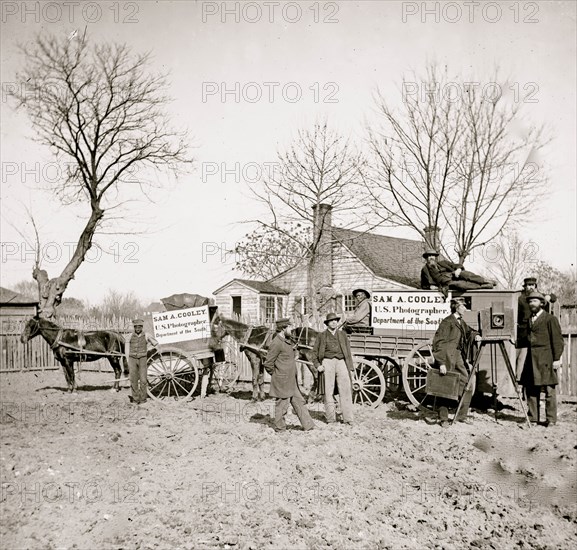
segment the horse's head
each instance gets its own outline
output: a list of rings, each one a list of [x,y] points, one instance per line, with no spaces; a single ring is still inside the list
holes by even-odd
[[[219,341],[223,339],[228,333],[227,329],[223,321],[223,317],[217,312],[216,312],[212,319],[210,328],[211,332],[211,336],[215,338]]]
[[[36,336],[40,333],[40,321],[39,317],[35,316],[28,320],[21,335],[20,339],[22,343],[25,343]]]

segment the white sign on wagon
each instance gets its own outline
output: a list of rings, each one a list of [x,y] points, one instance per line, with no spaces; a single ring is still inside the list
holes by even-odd
[[[446,300],[440,293],[428,291],[385,291],[381,292],[374,292],[372,296],[372,316],[371,323],[374,328],[385,329],[395,329],[404,330],[411,328],[422,330],[436,330],[442,319],[450,314],[450,299]]]
[[[155,337],[160,344],[166,344],[183,341],[202,339],[210,337],[210,326],[208,306],[201,306],[152,314],[154,333]]]

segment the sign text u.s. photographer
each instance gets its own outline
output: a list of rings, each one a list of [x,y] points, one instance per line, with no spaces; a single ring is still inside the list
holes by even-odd
[[[167,344],[176,342],[194,340],[208,338],[210,335],[210,326],[208,306],[202,306],[152,314],[155,337],[160,344]]]
[[[406,330],[408,326],[423,330],[436,330],[443,318],[450,314],[450,301],[445,299],[440,293],[428,291],[396,291],[394,292],[374,292],[372,296],[372,316],[371,323],[374,328]]]

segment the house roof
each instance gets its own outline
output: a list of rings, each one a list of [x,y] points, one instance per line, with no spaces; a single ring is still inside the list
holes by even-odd
[[[267,294],[279,294],[288,295],[290,292],[275,285],[269,282],[263,281],[240,279],[235,278],[213,292],[215,295],[223,290],[230,285],[236,282],[241,284],[247,287],[260,293]]]
[[[393,237],[372,233],[332,227],[333,240],[340,242],[345,246],[365,265],[377,276],[418,288],[420,284],[420,272],[423,266],[422,255],[424,248],[422,241]]]
[[[35,305],[39,303],[38,301],[8,289],[0,287],[0,304],[5,305],[9,304],[11,305],[15,304],[22,305]]]

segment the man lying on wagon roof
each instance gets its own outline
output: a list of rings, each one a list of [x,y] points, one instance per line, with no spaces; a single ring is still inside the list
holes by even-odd
[[[462,291],[478,289],[492,289],[496,284],[472,272],[465,270],[463,265],[454,263],[447,260],[438,260],[439,254],[435,249],[428,249],[422,254],[426,262],[421,271],[421,288],[428,290],[438,290],[446,296],[448,295],[448,290],[458,290]]]

